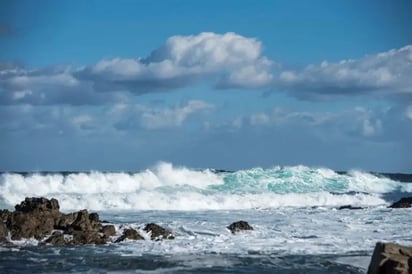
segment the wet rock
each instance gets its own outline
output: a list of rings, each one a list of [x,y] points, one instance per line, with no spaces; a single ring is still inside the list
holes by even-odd
[[[8,219],[6,224],[11,233],[11,238],[14,240],[18,240],[24,238],[29,238],[33,237],[38,240],[42,239],[53,231],[55,222],[54,217],[47,214],[27,214],[19,211],[15,211]]]
[[[412,247],[408,247],[393,243],[384,243],[378,242],[375,247],[368,270],[367,274],[408,274],[412,273]]]
[[[359,207],[350,205],[343,205],[345,206],[341,206],[337,209],[340,210],[347,209],[351,210],[355,210],[364,209],[363,207]]]
[[[78,212],[77,211],[77,216],[74,222],[70,225],[74,230],[87,231],[97,231],[99,230],[101,225],[100,223],[98,214],[96,213],[89,214],[87,210],[85,209]]]
[[[388,207],[393,208],[408,208],[412,207],[412,197],[405,197],[394,203],[390,206]]]
[[[89,213],[85,210],[67,214],[62,214],[59,210],[59,204],[56,199],[36,198],[27,198],[22,202],[15,206],[16,211],[12,212],[5,210],[0,211],[0,239],[4,238],[3,234],[11,233],[11,239],[16,240],[33,237],[38,240],[42,240],[47,237],[46,243],[54,245],[61,245],[74,244],[78,245],[91,244],[102,244],[106,243],[109,237],[115,234],[115,230],[114,226],[105,226],[108,228],[103,229],[97,213]],[[54,230],[61,230],[62,232],[57,232]]]
[[[112,225],[107,225],[102,227],[101,231],[103,234],[104,235],[108,238],[108,237],[113,236],[116,234],[116,230],[114,226]]]
[[[122,235],[115,241],[116,243],[124,241],[125,239],[136,240],[144,240],[144,239],[136,230],[132,229],[125,229]]]
[[[175,238],[171,231],[168,230],[154,223],[148,223],[143,230],[148,233],[150,232],[151,234],[151,240],[173,239]]]
[[[8,242],[7,237],[8,239],[8,234],[9,232],[6,226],[3,221],[0,221],[0,243]]]
[[[58,229],[62,230],[67,231],[72,224],[77,218],[78,212],[74,212],[76,213],[62,214],[61,213],[60,217],[56,223],[55,228]]]
[[[31,198],[26,197],[25,200],[18,205],[15,206],[15,210],[20,212],[27,213],[32,213],[38,211],[44,211],[56,213],[59,213],[59,204],[57,200],[55,199],[49,199],[51,200],[42,197],[40,198],[33,197]]]
[[[253,230],[253,227],[249,225],[246,221],[238,221],[231,224],[227,227],[233,234],[242,231],[249,230]]]
[[[68,244],[68,242],[66,241],[64,236],[62,232],[58,231],[55,231],[45,242],[45,243],[50,244],[54,246],[63,246]]]
[[[73,239],[71,243],[71,244],[78,245],[96,244],[97,245],[101,244],[105,244],[107,241],[105,237],[96,231],[82,231],[74,230],[72,236],[73,234]]]

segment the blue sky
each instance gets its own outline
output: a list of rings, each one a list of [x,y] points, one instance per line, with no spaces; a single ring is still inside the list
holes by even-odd
[[[0,6],[0,170],[140,170],[161,161],[197,168],[241,169],[258,166],[295,165],[323,166],[340,170],[355,168],[377,171],[412,172],[412,50],[412,4],[408,1],[43,1],[5,1]]]

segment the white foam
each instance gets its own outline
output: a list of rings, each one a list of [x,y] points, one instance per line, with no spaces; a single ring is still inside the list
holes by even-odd
[[[315,169],[303,166],[289,167],[276,167],[266,170],[259,168],[238,171],[234,173],[215,173],[210,170],[197,171],[182,167],[175,167],[169,163],[160,163],[153,168],[135,174],[121,173],[102,173],[100,172],[63,174],[32,174],[25,176],[18,174],[1,174],[0,179],[0,201],[11,207],[20,202],[26,197],[39,196],[59,199],[62,211],[75,210],[86,208],[93,210],[217,210],[290,207],[335,206],[351,204],[357,206],[373,206],[387,204],[379,195],[393,191],[412,192],[412,184],[404,184],[358,171],[352,171],[347,175],[338,174],[329,169],[321,168]],[[355,195],[349,191],[362,192]]]

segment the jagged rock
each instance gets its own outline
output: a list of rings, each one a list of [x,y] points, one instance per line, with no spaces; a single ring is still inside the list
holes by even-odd
[[[0,210],[0,221],[4,221],[3,222],[7,221],[7,220],[9,217],[11,213],[12,212],[10,212],[6,209],[4,210]]]
[[[77,216],[75,220],[71,225],[72,226],[74,230],[89,231],[98,231],[100,228],[100,223],[98,214],[96,213],[89,214],[87,210],[85,209],[78,212],[77,211]]]
[[[63,230],[66,232],[71,225],[76,219],[78,214],[78,212],[74,212],[74,213],[65,214],[61,214],[60,218],[59,219],[56,223],[55,228],[58,229]]]
[[[235,234],[234,233],[246,230],[253,230],[253,226],[252,228],[246,221],[238,221],[231,224],[227,227],[231,232],[231,233]]]
[[[412,273],[412,247],[408,247],[393,243],[384,243],[378,242],[375,247],[368,270],[367,274],[408,274]]]
[[[363,209],[363,207],[359,207],[350,205],[343,205],[345,206],[341,206],[337,209],[339,210],[348,209],[352,210],[356,210]]]
[[[57,246],[63,246],[68,244],[68,243],[65,239],[63,233],[58,231],[55,231],[45,242],[52,245]]]
[[[122,235],[115,241],[116,243],[124,241],[125,239],[136,240],[144,240],[144,239],[136,230],[132,229],[125,229]]]
[[[108,238],[108,237],[113,236],[116,234],[116,230],[114,226],[112,225],[107,225],[102,227],[101,231],[103,234],[104,235]]]
[[[3,221],[0,220],[0,243],[8,242],[7,238],[8,236],[8,232],[9,232],[6,226]]]
[[[405,197],[394,203],[390,206],[388,207],[393,208],[408,208],[412,207],[412,197]]]
[[[103,230],[98,213],[92,213],[89,214],[87,210],[83,210],[68,214],[62,214],[59,210],[59,204],[56,199],[36,198],[24,198],[26,199],[15,207],[15,212],[9,212],[5,210],[0,211],[0,243],[4,237],[3,234],[7,236],[9,231],[11,235],[11,239],[15,240],[33,237],[38,240],[42,240],[46,237],[49,236],[45,242],[54,245],[61,245],[74,244],[78,245],[91,244],[104,244],[110,236],[115,234],[115,230],[114,226],[108,226]],[[66,236],[61,232],[57,231],[50,235],[55,229],[63,231]]]
[[[9,217],[7,221],[7,226],[11,233],[11,238],[14,240],[18,240],[22,238],[29,238],[33,237],[38,240],[42,239],[53,231],[55,222],[54,217],[47,214],[33,214],[16,211]]]
[[[18,205],[15,206],[16,211],[27,213],[30,213],[38,210],[39,211],[47,211],[59,213],[59,204],[57,200],[55,199],[49,199],[51,200],[42,197],[40,198],[33,197],[31,198],[26,197],[25,200]]]
[[[148,223],[143,230],[147,232],[148,234],[150,231],[151,235],[151,240],[173,239],[174,239],[174,236],[171,231],[168,230],[158,225],[153,223]]]
[[[106,238],[102,235],[96,231],[82,231],[76,230],[74,231],[73,232],[73,239],[71,243],[75,245],[98,244],[105,244],[106,242]]]

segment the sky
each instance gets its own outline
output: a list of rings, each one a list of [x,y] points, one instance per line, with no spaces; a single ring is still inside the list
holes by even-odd
[[[289,1],[179,1],[175,0],[97,1],[63,0],[59,1],[3,0],[0,4],[0,171],[7,171],[136,171],[151,167],[161,161],[194,168],[211,168],[233,170],[257,167],[289,166],[302,165],[340,170],[356,169],[385,172],[412,172],[412,16],[412,2],[407,0]]]

